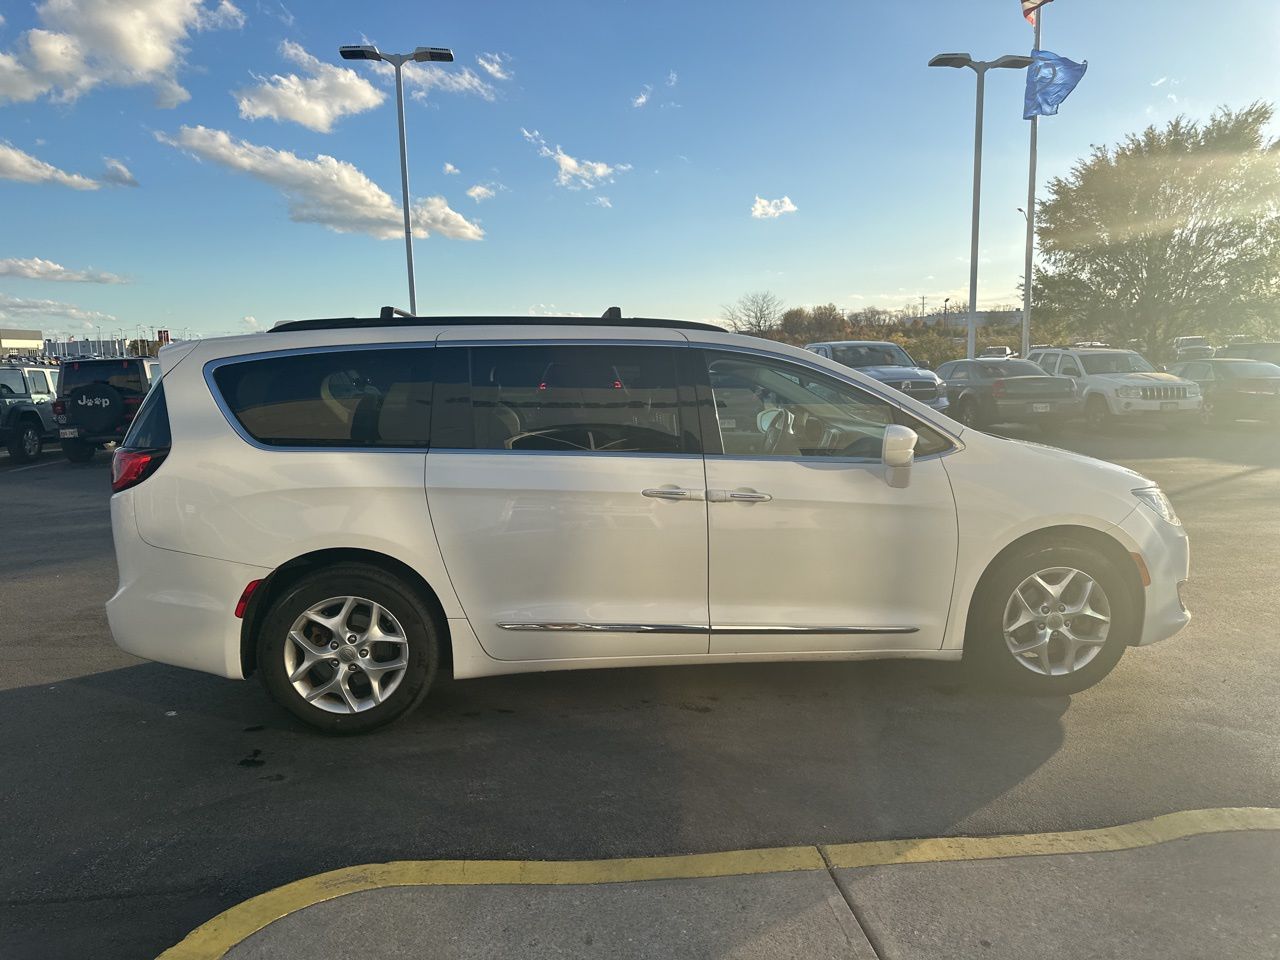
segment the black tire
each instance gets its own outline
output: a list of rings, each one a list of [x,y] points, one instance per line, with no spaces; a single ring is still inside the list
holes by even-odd
[[[975,429],[981,429],[981,419],[975,404],[970,398],[962,398],[958,404],[955,419],[968,427]]]
[[[65,457],[70,461],[76,463],[86,463],[92,460],[97,449],[96,445],[87,442],[80,439],[63,439],[60,444]]]
[[[1114,419],[1106,400],[1102,397],[1095,395],[1087,400],[1085,408],[1085,421],[1088,427],[1096,431],[1107,431],[1112,427]]]
[[[1117,665],[1126,647],[1141,635],[1140,602],[1132,584],[1110,558],[1090,548],[1068,542],[1058,545],[1032,544],[999,560],[984,577],[971,603],[963,658],[974,679],[1020,693],[1043,696],[1070,695],[1089,688],[1104,678]],[[1071,673],[1049,676],[1024,665],[1010,650],[1004,635],[1004,612],[1017,587],[1035,573],[1056,567],[1069,567],[1087,574],[1103,589],[1109,602],[1111,619],[1105,642],[1091,660]]]
[[[38,459],[43,451],[43,432],[39,423],[31,420],[23,420],[12,430],[6,445],[11,461],[15,463],[29,463]]]
[[[407,715],[423,700],[436,676],[444,628],[416,590],[398,578],[378,568],[356,563],[346,563],[314,572],[288,585],[272,603],[263,619],[257,642],[257,662],[260,678],[273,699],[310,726],[329,734],[358,734],[372,731]],[[307,701],[289,680],[285,665],[285,648],[293,623],[307,610],[331,597],[358,597],[380,605],[398,621],[407,642],[407,666],[398,684],[384,702],[354,713],[334,713]],[[359,660],[352,675],[359,681]]]

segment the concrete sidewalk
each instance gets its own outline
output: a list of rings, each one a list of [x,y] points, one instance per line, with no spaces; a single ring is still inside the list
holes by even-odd
[[[833,856],[801,869],[720,876],[571,883],[381,886],[354,892],[298,909],[266,924],[220,955],[240,960],[303,956],[454,960],[501,958],[662,958],[779,958],[885,960],[980,957],[994,960],[1123,958],[1127,960],[1226,957],[1241,960],[1280,958],[1280,831],[1260,830],[1199,835],[1129,850],[926,862],[843,868]],[[165,957],[206,957],[178,946]]]

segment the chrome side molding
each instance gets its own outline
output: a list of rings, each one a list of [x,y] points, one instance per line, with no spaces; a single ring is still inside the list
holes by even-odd
[[[589,632],[638,633],[673,634],[704,634],[710,631],[708,625],[680,624],[648,624],[592,623],[573,621],[554,621],[552,622],[498,622],[499,629],[514,631]]]
[[[577,621],[553,621],[543,622],[527,621],[523,622],[498,622],[499,629],[521,632],[607,632],[611,633],[696,634],[701,633],[759,635],[862,635],[911,634],[919,632],[919,627],[902,625],[880,626],[798,626],[776,625],[720,625],[714,626],[686,624],[593,623]]]

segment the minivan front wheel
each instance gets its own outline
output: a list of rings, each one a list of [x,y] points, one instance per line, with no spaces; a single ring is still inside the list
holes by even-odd
[[[964,655],[982,676],[1008,688],[1032,694],[1061,695],[1076,693],[1097,683],[1112,670],[1140,628],[1138,609],[1129,584],[1110,558],[1077,545],[1048,546],[1040,545],[1005,558],[986,576],[973,601]]]
[[[272,697],[297,717],[328,733],[362,733],[380,727],[408,713],[424,698],[435,676],[439,655],[439,632],[432,614],[410,586],[377,568],[360,565],[343,565],[311,574],[291,586],[273,603],[265,617],[259,641],[258,664],[262,679]]]

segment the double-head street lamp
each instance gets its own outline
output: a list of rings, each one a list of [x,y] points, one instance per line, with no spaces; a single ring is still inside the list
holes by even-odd
[[[970,68],[977,74],[977,98],[975,132],[972,223],[971,228],[970,291],[967,343],[967,358],[974,358],[976,345],[977,284],[979,245],[979,229],[985,86],[985,75],[988,70],[1001,68],[1022,69],[1031,65],[1031,58],[1025,56],[1007,55],[993,61],[976,61],[967,53],[938,54],[928,62],[930,67]]]
[[[407,164],[407,154],[404,113],[402,67],[406,62],[454,62],[453,52],[449,48],[419,47],[409,54],[398,54],[382,53],[374,45],[348,45],[339,48],[340,57],[347,60],[379,60],[392,64],[395,71],[402,184],[402,197],[409,289],[410,314],[417,314],[413,257],[412,234]]]

